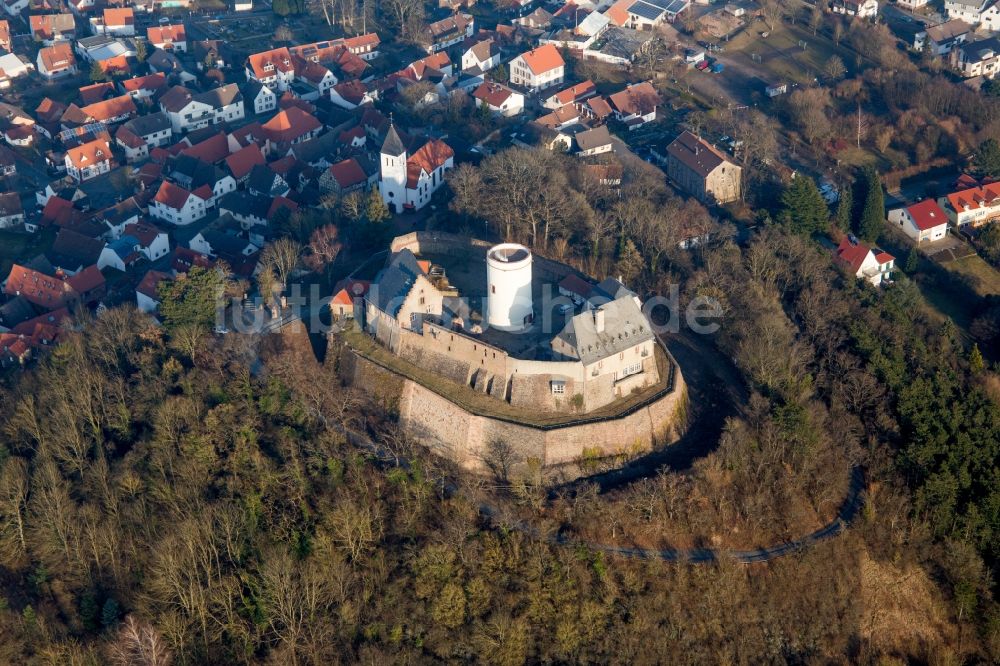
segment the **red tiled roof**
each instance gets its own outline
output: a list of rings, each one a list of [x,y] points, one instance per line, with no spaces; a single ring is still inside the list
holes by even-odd
[[[262,129],[269,140],[273,142],[290,142],[308,133],[318,129],[323,126],[316,118],[296,107],[292,107],[281,111],[272,118],[262,125]]]
[[[341,189],[347,189],[367,181],[367,175],[355,158],[349,158],[331,166],[329,169],[330,174],[337,182]]]
[[[370,286],[370,282],[366,280],[348,279],[339,285],[340,287],[332,298],[330,303],[346,306],[352,305],[357,298],[361,298],[366,295]]]
[[[179,246],[174,249],[171,266],[174,271],[180,274],[187,273],[192,267],[211,268],[215,263],[211,258],[203,254],[197,252],[189,248]]]
[[[127,224],[124,228],[124,234],[133,236],[139,240],[140,244],[144,247],[149,247],[162,232],[159,228],[148,222],[142,221],[140,222]]]
[[[96,163],[110,160],[112,156],[111,148],[107,139],[101,138],[89,142],[68,150],[66,154],[71,164],[78,169],[88,167]]]
[[[235,178],[239,180],[248,175],[254,166],[266,164],[266,160],[262,152],[257,144],[251,143],[225,158],[225,161],[230,171]]]
[[[169,274],[155,270],[149,270],[136,288],[136,292],[143,294],[154,300],[159,301],[158,287],[159,283],[165,280],[169,281],[172,279]]]
[[[105,8],[103,14],[104,22],[105,26],[121,26],[134,25],[134,10],[130,7],[126,8]]]
[[[45,97],[39,104],[35,112],[38,119],[43,123],[54,122],[58,120],[66,109],[66,105],[60,102]]]
[[[440,140],[432,139],[407,159],[407,187],[412,189],[417,185],[421,172],[425,172],[429,174],[437,168],[443,166],[449,158],[454,158],[454,151],[449,145]]]
[[[290,199],[282,196],[278,196],[273,199],[270,206],[267,214],[267,218],[270,219],[276,214],[278,210],[285,208],[292,212],[299,210],[299,205]]]
[[[1000,196],[1000,183],[991,183],[980,187],[976,187],[964,190],[947,195],[949,203],[954,211],[961,212],[965,210],[967,205],[970,210],[999,204],[997,200]]]
[[[147,37],[149,42],[153,44],[159,44],[186,41],[185,28],[183,24],[170,25],[151,27],[147,29]]]
[[[643,82],[634,85],[630,85],[624,90],[610,96],[609,101],[620,113],[631,115],[646,115],[654,111],[662,102],[660,96],[649,82]]]
[[[181,210],[193,193],[183,188],[168,181],[163,181],[153,200],[164,205],[169,208],[176,210]]]
[[[603,13],[613,23],[618,27],[623,27],[628,21],[628,9],[636,0],[620,0]]]
[[[852,243],[846,236],[841,242],[836,251],[836,255],[839,261],[850,267],[855,275],[861,268],[870,251],[869,247],[861,243]]]
[[[93,104],[104,100],[109,92],[113,94],[115,90],[113,83],[107,82],[101,82],[79,88],[80,101],[85,105]]]
[[[42,48],[39,52],[39,56],[46,70],[50,72],[54,72],[71,67],[75,65],[75,58],[70,44],[66,42],[61,42],[52,46]]]
[[[56,309],[64,306],[72,294],[70,286],[61,280],[19,265],[15,263],[12,267],[5,286],[5,293],[12,296],[19,295],[36,305],[48,309]]]
[[[926,200],[910,206],[907,209],[917,228],[922,231],[926,231],[948,222],[947,216],[934,199],[927,199]]]
[[[162,89],[166,84],[166,75],[160,71],[149,75],[127,79],[120,82],[126,92],[133,92],[141,90],[147,90],[156,91]]]
[[[194,157],[210,164],[220,162],[230,156],[227,136],[224,132],[220,132],[200,142],[180,151],[180,154]]]
[[[565,89],[553,95],[556,101],[561,105],[570,104],[587,97],[593,95],[597,92],[595,84],[589,79]]]
[[[96,265],[91,265],[72,276],[66,278],[66,283],[78,294],[83,295],[96,289],[105,284],[105,279],[103,275]]]
[[[254,74],[258,79],[267,78],[276,74],[276,72],[289,73],[294,71],[294,66],[291,59],[291,55],[288,48],[282,47],[276,49],[254,54],[249,56],[248,62]],[[265,69],[268,65],[273,66],[271,70]]]
[[[520,56],[533,74],[540,75],[565,65],[564,61],[558,50],[552,43],[541,46],[525,53]]]
[[[127,95],[124,95],[114,98],[90,104],[81,109],[85,114],[97,121],[104,122],[123,115],[133,115],[137,114],[137,109],[131,96]]]
[[[514,91],[507,87],[497,83],[487,81],[480,85],[473,93],[473,97],[481,100],[488,105],[492,107],[499,107],[513,95]]]

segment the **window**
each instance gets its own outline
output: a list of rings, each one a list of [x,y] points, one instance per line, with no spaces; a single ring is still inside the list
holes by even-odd
[[[563,381],[555,380],[550,383],[552,395],[561,395],[565,394],[565,382]]]
[[[642,372],[642,362],[635,362],[627,365],[616,373],[616,381],[619,381],[629,376]]]

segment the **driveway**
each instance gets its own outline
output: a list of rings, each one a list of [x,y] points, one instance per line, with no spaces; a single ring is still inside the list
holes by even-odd
[[[927,257],[940,264],[942,264],[975,254],[975,250],[959,237],[948,233],[943,239],[929,243],[920,244],[920,249]]]

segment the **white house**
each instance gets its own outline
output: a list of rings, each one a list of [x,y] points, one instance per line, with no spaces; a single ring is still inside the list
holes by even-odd
[[[961,76],[968,78],[981,76],[987,79],[993,79],[1000,70],[1000,38],[993,36],[979,41],[962,43],[955,46],[950,55],[950,61],[952,65]]]
[[[0,55],[0,88],[6,88],[10,87],[13,79],[29,74],[36,68],[30,62],[20,55],[12,53]]]
[[[478,107],[487,106],[493,114],[505,117],[511,117],[522,113],[524,109],[524,95],[498,83],[486,81],[482,84],[472,93]]]
[[[911,11],[922,7],[928,4],[929,0],[895,0],[897,4]]]
[[[847,271],[859,279],[865,280],[874,286],[880,286],[884,280],[890,280],[894,265],[895,257],[877,248],[871,248],[846,236],[835,251],[835,257],[838,263],[844,266]]]
[[[920,51],[927,48],[932,56],[942,56],[948,54],[957,45],[967,40],[972,30],[968,24],[959,19],[955,19],[930,27],[923,31],[918,32],[914,37],[914,49]]]
[[[109,141],[105,138],[99,138],[66,151],[65,158],[65,166],[68,174],[79,182],[85,181],[110,171],[111,167],[112,153]]]
[[[156,48],[167,51],[180,52],[187,52],[187,45],[185,27],[183,24],[176,24],[151,27],[147,29],[147,39],[150,44]]]
[[[443,50],[460,43],[474,34],[474,20],[472,16],[467,14],[459,13],[428,25],[424,35],[424,40],[428,54]]]
[[[663,102],[660,96],[649,82],[642,82],[634,85],[629,85],[626,89],[612,95],[608,99],[618,120],[625,123],[630,132],[655,119],[658,106]]]
[[[830,5],[831,11],[834,13],[861,18],[868,18],[875,17],[878,13],[878,4],[877,0],[833,0]]]
[[[595,128],[579,132],[574,137],[578,149],[577,156],[581,157],[590,156],[611,152],[613,148],[612,138],[606,125],[602,125]]]
[[[131,37],[135,35],[135,20],[133,8],[109,8],[104,9],[101,17],[91,17],[89,21],[93,35],[106,35],[126,37]]]
[[[167,91],[160,99],[159,105],[161,109],[170,119],[174,133],[179,133],[199,129],[220,123],[237,121],[244,118],[244,107],[242,94],[236,84],[228,84],[217,88],[198,93],[193,93],[182,86],[176,86]]]
[[[987,11],[995,0],[945,0],[944,5],[944,9],[946,14],[949,19],[959,19],[972,26],[978,26],[982,19],[983,14]]]
[[[164,180],[149,206],[149,213],[152,217],[181,226],[190,224],[204,218],[206,214],[207,203],[213,197],[213,193],[209,187],[205,186],[198,189],[196,194],[168,181]]]
[[[935,200],[927,199],[921,202],[905,207],[894,209],[889,212],[887,218],[889,223],[901,229],[918,244],[925,242],[931,242],[945,238],[947,231],[948,217]]]
[[[245,69],[247,80],[257,81],[279,92],[285,92],[295,80],[295,70],[291,54],[287,48],[281,47],[249,56]]]
[[[171,279],[169,274],[160,271],[150,270],[145,275],[140,283],[136,288],[136,299],[138,309],[144,312],[151,313],[156,311],[160,304],[160,298],[158,290],[158,286],[162,281]]]
[[[513,59],[510,63],[510,80],[512,84],[522,86],[531,92],[535,92],[553,86],[563,84],[565,72],[565,63],[557,48],[551,44],[546,44],[522,54]]]
[[[454,153],[450,146],[439,140],[431,139],[410,156],[394,126],[390,126],[380,152],[380,173],[379,190],[383,200],[392,212],[401,213],[405,210],[418,210],[426,205],[435,191],[443,184],[445,172],[454,166]]]
[[[463,72],[474,73],[482,73],[490,71],[500,63],[500,49],[496,42],[492,39],[486,39],[478,42],[465,50],[462,56],[461,67]]]
[[[68,42],[60,42],[51,46],[45,47],[39,50],[36,62],[38,72],[46,79],[55,79],[76,74],[77,70],[75,57],[72,51],[72,45]]]
[[[978,227],[1000,218],[1000,183],[992,183],[981,186],[962,190],[938,199],[938,203],[945,212],[952,223],[957,227],[968,225]]]
[[[250,81],[247,85],[245,99],[249,100],[253,106],[255,114],[262,114],[272,112],[277,108],[278,98],[277,94],[268,86],[257,81]]]
[[[167,255],[170,249],[168,234],[148,222],[139,222],[125,225],[123,236],[134,238],[137,242],[136,246],[137,250],[150,261],[155,261]]]

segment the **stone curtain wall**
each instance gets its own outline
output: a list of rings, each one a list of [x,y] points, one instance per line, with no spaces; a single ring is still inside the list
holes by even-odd
[[[629,452],[642,452],[675,441],[680,425],[677,421],[686,408],[687,392],[681,373],[675,367],[673,391],[625,416],[589,423],[544,429],[509,422],[472,413],[413,381],[400,377],[352,353],[353,384],[378,393],[383,400],[393,402],[390,392],[397,392],[399,420],[406,433],[420,444],[476,473],[488,473],[484,459],[488,457],[490,442],[499,439],[515,448],[515,469],[533,459],[546,468],[573,463],[584,457],[603,457]]]

